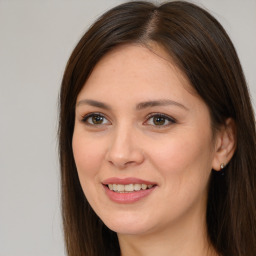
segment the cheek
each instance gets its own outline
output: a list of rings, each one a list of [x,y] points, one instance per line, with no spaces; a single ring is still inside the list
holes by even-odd
[[[100,170],[100,166],[104,157],[103,150],[103,146],[101,140],[95,141],[94,139],[90,139],[90,136],[87,135],[87,136],[81,133],[75,131],[73,137],[73,139],[72,144],[74,157],[79,177],[94,177],[98,170]]]
[[[196,205],[204,212],[204,207],[206,203],[208,182],[211,170],[211,155],[210,148],[207,142],[199,143],[195,143],[195,140],[187,139],[183,136],[179,140],[177,137],[169,143],[162,144],[163,150],[159,151],[155,151],[154,165],[158,170],[162,178],[163,200],[164,204],[158,203],[159,210],[160,208],[167,212],[167,215],[171,213],[174,218],[179,216],[182,214],[187,212]]]
[[[97,184],[100,185],[99,173],[104,157],[103,140],[97,140],[93,139],[89,134],[85,135],[83,131],[79,132],[75,130],[72,143],[74,157],[81,186],[83,190],[84,194],[92,208],[96,209],[100,208],[100,204],[98,202],[95,197],[99,192],[99,188],[103,189],[101,186],[97,186]]]
[[[189,193],[196,187],[201,190],[204,189],[208,181],[211,170],[213,154],[211,150],[211,146],[210,135],[201,133],[194,132],[196,133],[182,133],[182,137],[177,134],[169,140],[165,140],[160,143],[158,149],[155,148],[151,153],[154,165],[165,178],[164,183],[168,183],[168,189],[171,189],[173,193],[177,193],[182,190]]]

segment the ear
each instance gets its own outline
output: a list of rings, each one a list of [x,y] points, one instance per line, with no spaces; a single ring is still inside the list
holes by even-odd
[[[231,159],[235,151],[236,147],[236,129],[234,120],[232,118],[228,118],[225,123],[219,130],[216,135],[215,142],[215,153],[212,165],[212,168],[217,171],[220,171],[224,166],[228,164],[228,163]]]

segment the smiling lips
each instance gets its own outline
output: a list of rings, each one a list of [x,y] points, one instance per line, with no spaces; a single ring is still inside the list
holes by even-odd
[[[110,199],[111,200],[118,203],[126,204],[135,202],[147,196],[155,189],[156,185],[156,184],[151,182],[142,180],[135,178],[127,178],[123,179],[117,178],[112,178],[105,180],[102,184],[104,185],[105,191],[107,195]]]
[[[112,191],[122,193],[127,193],[137,191],[149,189],[153,187],[153,185],[139,184],[126,184],[128,185],[120,184],[108,184],[108,188]]]

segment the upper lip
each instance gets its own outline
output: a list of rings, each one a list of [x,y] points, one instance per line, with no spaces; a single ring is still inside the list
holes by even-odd
[[[141,184],[152,185],[156,185],[156,182],[153,182],[137,178],[133,177],[122,178],[114,177],[110,177],[112,178],[108,178],[102,181],[102,184],[106,185],[109,184],[121,184],[125,185],[132,184]]]

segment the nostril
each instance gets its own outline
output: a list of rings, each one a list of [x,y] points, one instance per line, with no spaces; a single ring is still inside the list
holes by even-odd
[[[125,163],[126,167],[128,165],[134,164],[136,162],[134,161],[129,161]]]

